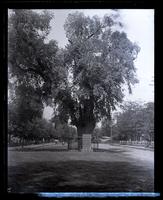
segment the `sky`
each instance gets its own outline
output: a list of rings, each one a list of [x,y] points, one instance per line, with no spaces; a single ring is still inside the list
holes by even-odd
[[[140,82],[132,87],[132,94],[129,94],[127,90],[125,92],[125,96],[124,101],[132,101],[145,102],[154,101],[154,9],[120,9],[120,19],[124,26],[124,30],[127,34],[128,38],[133,42],[135,42],[139,45],[141,49],[135,62],[135,66],[137,69],[137,77]],[[95,15],[102,17],[106,14],[112,12],[108,9],[59,9],[50,11],[54,13],[54,18],[51,22],[51,31],[48,37],[48,40],[53,39],[58,41],[58,46],[63,48],[67,44],[67,40],[63,26],[68,14],[77,11],[77,10],[83,12],[87,16],[91,17]],[[44,111],[44,117],[48,119],[52,116],[52,109],[48,106]]]

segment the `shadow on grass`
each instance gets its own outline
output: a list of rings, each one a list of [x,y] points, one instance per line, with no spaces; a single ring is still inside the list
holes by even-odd
[[[150,192],[154,191],[154,178],[150,171],[144,167],[136,166],[130,163],[126,162],[105,162],[73,161],[63,162],[48,162],[26,163],[22,165],[11,167],[8,168],[8,185],[12,193],[13,192],[23,192],[27,193],[42,192],[78,192],[118,192],[141,191],[146,192]]]

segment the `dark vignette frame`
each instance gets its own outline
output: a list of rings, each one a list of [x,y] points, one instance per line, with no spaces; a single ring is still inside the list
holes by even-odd
[[[156,1],[134,0],[71,0],[21,0],[3,0],[0,7],[1,21],[1,25],[3,28],[1,34],[2,34],[1,39],[1,63],[0,71],[1,77],[0,82],[1,80],[0,86],[2,86],[1,104],[2,108],[1,116],[2,128],[2,132],[0,135],[0,143],[1,141],[0,149],[1,157],[2,161],[0,161],[1,182],[0,187],[0,194],[10,199],[16,198],[25,199],[39,199],[38,195],[32,194],[12,194],[7,192],[7,140],[8,127],[7,123],[8,119],[7,112],[7,99],[8,101],[7,93],[8,83],[7,56],[8,58],[7,51],[8,35],[7,31],[8,23],[8,9],[16,8],[23,9],[65,9],[69,8],[74,9],[80,8],[91,9],[102,9],[106,8],[127,9],[155,9],[155,46],[155,67],[154,71],[155,79],[155,177],[155,192],[161,192],[161,158],[159,153],[161,153],[161,139],[159,139],[161,135],[161,115],[159,118],[159,114],[161,103],[161,94],[159,97],[159,89],[161,77],[161,68],[159,60],[160,56],[159,55],[159,33],[161,36],[161,28],[159,28],[161,25],[160,18],[160,11],[159,6]],[[161,198],[162,194],[162,192],[160,197],[155,197],[155,199]],[[136,197],[132,197],[132,199],[139,199]],[[146,199],[146,197],[142,197],[142,199]],[[121,198],[127,198],[125,197],[118,197]]]

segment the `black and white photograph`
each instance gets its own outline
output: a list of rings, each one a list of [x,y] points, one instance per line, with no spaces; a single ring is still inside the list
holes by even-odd
[[[142,192],[155,193],[154,159],[155,139],[154,128],[154,82],[154,9],[17,9],[8,9],[8,102],[8,142],[7,146],[8,158],[8,184],[7,189],[9,193],[40,193],[47,192],[51,193],[60,192]]]

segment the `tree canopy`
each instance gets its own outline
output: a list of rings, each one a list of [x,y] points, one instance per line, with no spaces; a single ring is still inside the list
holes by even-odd
[[[57,54],[58,49],[56,41],[45,42],[46,37],[50,30],[50,20],[52,19],[52,15],[45,11],[39,14],[31,10],[16,9],[11,11],[9,16],[8,31],[8,74],[9,78],[8,82],[9,98],[8,112],[9,116],[9,133],[20,138],[26,139],[29,138],[36,138],[34,135],[34,125],[39,117],[41,120],[43,112],[43,102],[48,103],[48,98],[51,93],[52,81],[54,85],[56,83],[53,81],[56,78]],[[32,134],[29,127],[33,127],[33,132]]]
[[[46,39],[49,33],[50,29],[50,22],[53,16],[53,15],[46,11],[39,13],[37,13],[32,10],[14,9],[9,18],[9,29],[8,56],[9,72],[11,75],[11,77],[15,77],[18,84],[23,84],[30,85],[36,88],[41,88],[42,96],[45,101],[50,97],[52,91],[52,87],[55,88],[60,84],[60,78],[63,82],[65,71],[62,70],[62,65],[60,61],[60,55],[58,55],[59,48],[58,50],[57,42],[53,40],[46,42]]]
[[[51,102],[56,116],[64,123],[68,123],[69,118],[71,120],[71,124],[76,126],[79,137],[84,133],[91,134],[97,122],[104,118],[110,118],[111,114],[111,110],[114,110],[116,105],[122,102],[124,96],[123,85],[127,84],[130,93],[131,91],[131,86],[139,81],[136,78],[136,70],[134,62],[140,49],[137,45],[129,40],[126,33],[122,31],[122,23],[115,17],[118,15],[105,15],[102,19],[97,16],[89,17],[80,12],[75,12],[68,15],[64,25],[65,32],[69,42],[64,49],[59,49],[56,41],[52,40],[48,42],[46,40],[50,30],[50,22],[53,17],[50,13],[45,10],[40,13],[35,12],[32,10],[24,10],[14,9],[9,18],[9,56],[8,61],[11,78],[15,79],[15,84],[21,88],[23,84],[27,88],[31,87],[31,91],[36,91],[33,93],[38,94],[42,102]],[[21,94],[25,97],[28,90]],[[30,96],[35,96],[32,92]]]
[[[135,65],[134,67],[134,62],[140,49],[137,45],[131,42],[127,37],[126,33],[116,30],[115,25],[119,24],[115,18],[107,15],[102,20],[96,16],[92,17],[94,18],[86,17],[83,13],[78,12],[71,14],[69,14],[64,26],[69,43],[66,47],[65,56],[65,63],[67,66],[71,75],[71,79],[68,91],[66,88],[68,98],[71,104],[71,110],[73,110],[72,115],[70,112],[72,123],[77,126],[87,126],[87,123],[94,128],[95,123],[105,116],[110,117],[111,109],[115,109],[115,105],[123,100],[123,84],[127,83],[131,93],[131,85],[137,83]]]

